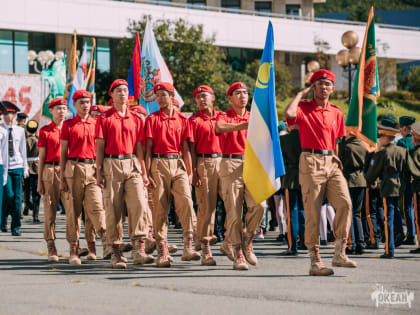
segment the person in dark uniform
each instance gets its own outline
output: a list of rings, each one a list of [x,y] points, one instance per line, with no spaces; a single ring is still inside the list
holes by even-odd
[[[347,132],[345,139],[339,144],[339,156],[343,165],[343,174],[347,181],[349,188],[350,196],[352,200],[352,222],[350,230],[351,236],[352,248],[347,251],[350,253],[363,254],[364,242],[363,231],[361,221],[361,211],[366,189],[366,180],[364,176],[364,172],[368,159],[368,153],[361,140],[353,135]]]
[[[366,179],[369,184],[373,184],[376,179],[380,176],[381,182],[380,189],[382,197],[384,198],[385,236],[385,252],[380,258],[390,259],[394,257],[394,251],[395,247],[394,238],[394,212],[399,211],[398,204],[401,185],[400,176],[406,168],[406,159],[407,153],[406,149],[395,145],[394,140],[398,130],[396,128],[397,122],[391,118],[384,118],[378,126],[378,132],[379,142],[383,149],[377,153],[366,174]],[[402,225],[397,224],[395,228],[401,230],[396,232],[402,234]]]
[[[405,239],[402,243],[406,245],[415,245],[415,233],[416,235],[415,225],[413,205],[413,194],[410,183],[405,177],[401,177],[401,190],[400,195],[403,199],[401,204],[402,204],[404,211],[405,219],[407,227],[407,234]],[[397,141],[397,145],[405,148],[409,151],[414,149],[412,142],[412,135],[410,126],[415,122],[415,118],[410,116],[403,116],[399,118],[400,129],[400,133],[404,137]]]
[[[285,190],[287,209],[288,225],[287,230],[288,250],[282,253],[283,255],[292,256],[296,256],[298,253],[297,239],[299,235],[301,244],[304,238],[305,220],[302,196],[299,180],[299,159],[301,152],[301,145],[299,135],[299,131],[297,125],[289,125],[288,128],[289,133],[281,137],[281,144],[286,173],[282,179],[283,181],[282,186]]]
[[[413,176],[412,187],[414,203],[414,213],[416,230],[417,234],[418,246],[416,249],[410,250],[410,253],[420,254],[420,178]],[[410,156],[417,169],[420,170],[420,121],[415,123],[411,126],[413,138],[412,136],[412,143],[414,147],[413,149],[409,151]]]

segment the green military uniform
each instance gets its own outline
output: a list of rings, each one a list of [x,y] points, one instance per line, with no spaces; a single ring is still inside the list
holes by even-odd
[[[282,179],[282,187],[285,188],[286,201],[287,205],[288,228],[288,232],[287,236],[289,247],[288,251],[284,252],[285,255],[296,255],[298,250],[297,243],[297,238],[299,234],[300,248],[303,248],[304,244],[304,238],[305,220],[303,204],[299,181],[299,159],[301,152],[301,146],[299,133],[298,129],[292,129],[288,134],[281,137],[281,144],[285,168],[285,174]]]
[[[409,151],[411,161],[413,165],[412,166],[410,162],[410,170],[412,174],[413,179],[412,184],[413,198],[415,223],[417,235],[418,246],[416,249],[409,251],[412,253],[420,254],[420,177],[418,173],[420,170],[420,145],[416,145],[413,149]],[[412,130],[413,137],[418,141],[420,140],[420,121],[411,126]]]
[[[348,252],[352,253],[362,254],[364,247],[364,239],[361,218],[361,212],[366,189],[366,181],[364,173],[368,160],[368,152],[360,139],[354,136],[346,136],[339,146],[339,155],[343,165],[343,174],[347,181],[349,188],[350,196],[352,200],[352,223],[350,228],[351,242],[348,242]]]

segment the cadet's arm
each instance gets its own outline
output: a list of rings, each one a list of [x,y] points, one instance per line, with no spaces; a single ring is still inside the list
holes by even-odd
[[[143,149],[142,143],[141,142],[137,142],[136,145],[136,155],[138,160],[140,164],[142,175],[143,180],[144,184],[145,185],[147,186],[149,182],[148,180],[148,176],[146,171],[145,164]]]
[[[102,175],[103,162],[104,158],[105,140],[101,138],[96,138],[96,148],[97,146],[96,153],[96,165],[97,185],[103,188],[104,182]]]
[[[248,122],[238,123],[239,124],[231,123],[227,123],[223,121],[218,121],[216,124],[216,133],[221,134],[219,133],[224,133],[248,129]]]
[[[187,141],[183,141],[182,145],[183,157],[184,162],[186,166],[188,176],[191,176],[192,174],[192,168],[191,155]]]
[[[68,145],[68,141],[66,140],[61,140],[60,145],[60,164],[59,162],[60,170],[60,190],[63,191],[67,191],[67,184],[64,179],[64,174],[65,168],[67,161]]]
[[[368,185],[372,185],[382,172],[383,165],[382,160],[382,154],[375,154],[374,158],[374,162],[372,166],[371,164],[365,176],[365,177],[368,183]]]
[[[41,194],[42,196],[44,193],[44,189],[42,181],[42,176],[45,163],[46,155],[46,148],[44,147],[39,147],[39,155],[38,174],[38,185],[37,192]]]
[[[297,94],[293,100],[289,103],[285,110],[285,118],[288,119],[292,119],[296,118],[297,108],[299,103],[309,92],[312,89],[313,85],[310,86],[299,92]]]

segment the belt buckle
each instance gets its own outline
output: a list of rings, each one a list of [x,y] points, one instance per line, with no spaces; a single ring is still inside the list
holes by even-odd
[[[328,154],[328,150],[321,150],[322,154],[327,155]]]
[[[214,158],[218,157],[218,154],[217,153],[213,153],[212,152],[211,157]]]
[[[119,159],[123,159],[124,156],[122,155],[118,155],[117,158]]]

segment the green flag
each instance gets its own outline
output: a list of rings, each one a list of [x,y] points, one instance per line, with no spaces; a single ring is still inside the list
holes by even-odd
[[[51,68],[42,70],[41,75],[44,80],[48,82],[49,86],[49,94],[45,100],[42,105],[42,116],[47,118],[52,119],[52,116],[49,111],[48,107],[51,101],[52,100],[57,97],[63,96],[64,94],[66,82],[66,74],[65,57],[61,60],[56,60],[53,64]]]
[[[376,55],[374,14],[373,7],[371,7],[368,19],[362,48],[353,88],[349,109],[346,122],[346,129],[361,139],[369,152],[375,151],[377,146],[377,99],[380,93],[378,72]]]

